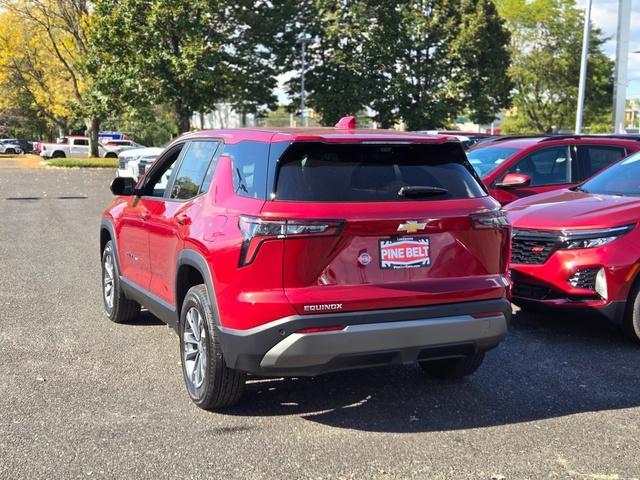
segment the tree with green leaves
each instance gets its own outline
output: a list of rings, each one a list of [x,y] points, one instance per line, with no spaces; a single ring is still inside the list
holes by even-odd
[[[258,0],[236,0],[231,3],[221,0],[154,0],[96,0],[91,38],[94,53],[89,63],[92,74],[97,80],[100,92],[128,106],[169,104],[173,108],[180,132],[188,131],[192,114],[212,109],[217,102],[230,102],[242,113],[259,113],[264,109],[275,106],[276,62],[269,40],[273,35],[277,3]]]
[[[577,105],[581,45],[584,22],[582,12],[576,8],[576,0],[497,0],[499,11],[504,18],[511,33],[511,49],[513,61],[508,73],[514,84],[513,108],[502,128],[509,133],[548,132],[566,129],[573,129]],[[602,50],[605,39],[599,29],[592,27],[591,31],[585,102],[585,126],[605,123],[610,121],[613,86],[613,63]]]
[[[289,44],[291,49],[285,57],[287,69],[301,72],[301,48],[300,41],[305,41],[306,57],[305,89],[306,93],[305,104],[321,115],[323,125],[334,125],[342,116],[352,115],[364,109],[371,100],[372,77],[368,75],[364,47],[363,33],[366,29],[370,16],[366,1],[358,0],[347,2],[336,0],[304,0],[299,2],[289,18],[289,24],[285,26],[285,31],[294,32]],[[292,101],[290,110],[297,111],[300,99],[300,75],[294,75],[288,83],[288,88]]]
[[[313,41],[309,48],[309,68],[307,76],[308,104],[322,115],[324,124],[332,124],[342,115],[357,112],[368,107],[376,111],[376,120],[387,128],[402,120],[412,130],[446,127],[455,115],[464,111],[477,122],[489,122],[508,104],[511,84],[505,73],[509,63],[508,43],[509,36],[491,0],[354,0],[347,2],[336,0],[311,1],[306,8],[308,22],[304,22]],[[300,83],[296,79],[290,83],[290,92],[295,95]]]

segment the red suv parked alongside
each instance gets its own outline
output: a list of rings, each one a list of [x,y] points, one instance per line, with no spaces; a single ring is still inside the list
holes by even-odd
[[[505,336],[511,308],[506,296],[510,284],[507,273],[511,230],[497,202],[488,196],[458,142],[447,137],[349,128],[203,131],[182,136],[165,150],[137,185],[129,178],[116,178],[111,186],[117,197],[104,215],[101,228],[104,303],[109,318],[117,323],[132,320],[142,305],[179,331],[184,378],[191,400],[204,409],[234,404],[242,394],[246,373],[283,376],[315,375],[330,371],[416,361],[432,376],[448,378],[470,374],[478,368],[486,351],[496,346]]]
[[[640,215],[640,153],[636,153],[600,173],[580,186],[541,194],[511,203],[506,209],[514,227],[512,260],[513,302],[524,307],[545,307],[563,311],[577,310],[583,313],[597,313],[622,326],[632,339],[640,340],[640,230],[637,225]]]
[[[494,198],[504,205],[520,198],[544,192],[573,186],[589,178],[606,167],[630,154],[640,150],[640,138],[631,136],[555,136],[510,136],[484,142],[468,151],[467,156]]]

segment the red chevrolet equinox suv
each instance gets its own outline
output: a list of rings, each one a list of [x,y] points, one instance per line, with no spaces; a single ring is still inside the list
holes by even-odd
[[[419,363],[426,373],[438,378],[453,378],[471,374],[480,366],[485,353],[504,339],[510,317],[508,263],[511,227],[469,163],[459,142],[447,137],[389,131],[357,130],[349,120],[340,123],[340,128],[264,130],[253,129],[206,131],[184,135],[169,146],[135,186],[129,178],[115,178],[111,188],[117,197],[104,214],[100,228],[104,304],[109,318],[117,323],[131,321],[143,306],[175,329],[179,335],[183,373],[189,395],[199,407],[209,409],[231,405],[241,398],[247,373],[268,376],[311,376],[333,371],[401,363]]]

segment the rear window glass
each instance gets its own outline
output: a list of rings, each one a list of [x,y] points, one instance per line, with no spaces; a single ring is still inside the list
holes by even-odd
[[[459,144],[428,144],[390,145],[293,143],[281,159],[276,182],[275,199],[293,201],[364,202],[377,202],[411,200],[437,200],[481,197],[487,195],[474,176]]]

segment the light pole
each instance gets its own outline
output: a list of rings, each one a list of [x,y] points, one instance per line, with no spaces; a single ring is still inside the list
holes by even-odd
[[[620,133],[624,128],[627,79],[627,73],[629,46],[629,38],[631,15],[631,0],[619,0],[618,21],[615,70],[614,93],[614,107],[613,121],[614,133]]]
[[[590,23],[592,0],[586,0],[582,48],[579,85],[578,100],[575,129],[575,134],[581,134],[582,132],[584,106],[584,102],[589,51],[590,29]]]
[[[310,43],[311,39],[303,33],[296,42],[301,44],[301,80],[300,103],[300,114],[301,126],[307,126],[307,119],[305,113],[305,80],[306,58],[306,44]]]

